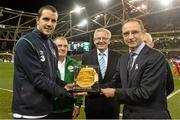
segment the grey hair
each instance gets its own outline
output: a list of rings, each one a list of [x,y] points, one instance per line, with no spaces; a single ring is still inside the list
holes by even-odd
[[[95,30],[94,35],[94,39],[96,34],[96,33],[101,32],[106,32],[107,33],[109,40],[111,37],[111,32],[107,29],[103,28],[99,28]]]

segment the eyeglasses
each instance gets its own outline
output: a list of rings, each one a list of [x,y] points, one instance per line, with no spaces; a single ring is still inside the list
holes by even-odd
[[[134,36],[138,35],[140,32],[141,31],[133,30],[135,31],[126,32],[122,33],[123,37],[128,37],[130,34]]]
[[[98,37],[100,38],[94,38],[94,40],[98,41],[102,40],[105,41],[111,38],[102,37]]]

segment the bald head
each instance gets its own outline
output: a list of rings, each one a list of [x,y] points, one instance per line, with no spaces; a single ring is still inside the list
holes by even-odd
[[[144,40],[145,44],[148,46],[152,48],[154,47],[154,44],[151,34],[147,33],[145,33]]]

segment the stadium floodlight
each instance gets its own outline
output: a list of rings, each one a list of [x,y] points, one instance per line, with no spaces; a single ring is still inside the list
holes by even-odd
[[[105,5],[111,0],[98,0],[104,5]]]
[[[101,13],[102,14],[98,14],[93,18],[96,20],[97,20],[103,17],[105,15]]]
[[[84,7],[76,6],[75,9],[71,10],[70,13],[70,14],[73,13],[79,13],[84,9],[86,8]]]
[[[147,6],[143,4],[142,3],[141,8],[142,10],[146,10],[147,8]]]
[[[75,9],[74,9],[69,12],[70,22],[70,30],[72,27],[72,15],[70,14],[75,13],[81,14],[80,13],[81,11],[85,9],[85,7],[77,6],[76,5]],[[72,29],[70,32],[70,36],[72,36]]]
[[[171,0],[161,0],[161,4],[165,6],[167,6],[173,1]]]
[[[4,30],[5,26],[6,25],[1,24],[0,23],[0,28],[3,28]]]
[[[85,27],[83,26],[87,25],[88,21],[87,19],[83,19],[77,26],[80,27]]]

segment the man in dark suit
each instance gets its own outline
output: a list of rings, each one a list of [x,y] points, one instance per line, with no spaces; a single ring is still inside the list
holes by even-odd
[[[166,70],[167,74],[166,85],[166,90],[167,96],[173,92],[174,90],[174,81],[171,69],[170,68],[168,61],[167,62],[167,72]],[[151,34],[147,33],[145,33],[144,41],[146,45],[152,48],[154,47],[154,42],[152,38]]]
[[[143,42],[144,35],[145,35],[143,23],[140,20],[131,18],[124,22],[122,29],[122,33],[125,44],[127,44],[129,48],[130,55],[126,54],[121,56],[116,72],[113,77],[113,80],[120,80],[121,82],[122,88],[110,88],[102,89],[103,94],[107,97],[112,97],[116,96],[116,97],[120,103],[124,103],[123,114],[123,119],[169,119],[170,117],[167,107],[166,90],[166,65],[166,60],[163,54],[157,50],[149,47]],[[131,61],[132,58],[132,63]]]
[[[114,83],[112,80],[113,74],[114,74],[117,63],[120,56],[121,55],[108,49],[108,45],[110,44],[111,34],[112,33],[108,30],[103,28],[100,28],[96,30],[94,34],[94,43],[96,47],[96,49],[94,49],[91,51],[87,53],[82,56],[82,64],[85,65],[94,65],[99,66],[99,84],[101,88],[109,88],[118,87],[118,83]],[[118,119],[119,117],[119,112],[120,106],[118,102],[115,98],[107,98],[99,93],[95,93],[97,94],[89,94],[85,99],[85,107],[86,119]],[[101,57],[104,61],[105,62],[101,62]],[[103,64],[104,66],[105,67],[100,67],[103,66],[99,64]]]

